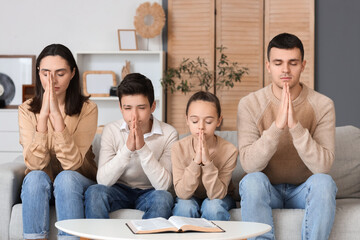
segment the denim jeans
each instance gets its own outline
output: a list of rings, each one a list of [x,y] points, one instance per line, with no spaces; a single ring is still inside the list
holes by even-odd
[[[58,221],[68,219],[84,218],[84,194],[86,189],[95,182],[87,178],[75,171],[63,171],[58,174],[53,183],[51,181],[48,175],[42,171],[30,171],[25,177],[23,181],[21,196],[22,202],[23,226],[23,235],[24,239],[31,239],[48,238],[49,230],[49,214],[50,202],[55,199],[56,213]],[[58,233],[58,239],[79,239],[79,238],[65,233],[59,230]]]
[[[173,209],[173,216],[182,216],[186,217],[197,218],[201,217],[210,220],[221,220],[228,221],[230,218],[229,210],[235,207],[236,205],[234,200],[231,196],[227,195],[224,199],[215,199],[211,200],[207,198],[203,200],[199,199],[200,198],[193,197],[187,200],[181,199],[177,197],[175,205]]]
[[[239,190],[241,198],[241,212],[242,220],[269,224],[273,229],[269,232],[255,239],[275,239],[273,219],[272,216],[272,209],[280,209],[284,208],[293,209],[305,209],[301,232],[302,232],[302,239],[324,240],[329,238],[334,220],[336,203],[335,199],[337,190],[336,185],[330,175],[322,174],[315,174],[309,177],[306,182],[299,185],[284,184],[272,185],[266,175],[261,172],[247,174],[242,180],[239,185]]]
[[[121,209],[129,208],[144,211],[143,219],[159,217],[163,217],[167,219],[171,216],[171,210],[173,206],[173,197],[168,191],[162,190],[149,189],[141,190],[143,189],[132,188],[122,184],[115,184],[112,186],[108,186],[97,184],[88,188],[85,194],[85,210],[86,218],[109,218],[109,213]]]

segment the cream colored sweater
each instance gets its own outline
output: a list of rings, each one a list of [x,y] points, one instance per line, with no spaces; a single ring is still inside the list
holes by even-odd
[[[174,127],[158,120],[154,118],[153,121],[152,132],[154,132],[154,128],[161,130],[145,138],[148,134],[144,134],[145,145],[140,150],[136,150],[132,152],[127,148],[126,143],[129,134],[127,130],[122,128],[124,121],[123,119],[107,124],[104,128],[102,133],[100,154],[99,161],[99,167],[97,175],[97,180],[99,184],[110,186],[116,183],[121,183],[133,188],[145,189],[154,188],[158,190],[168,190],[172,185],[171,162],[170,154],[172,144],[178,140],[178,134]]]
[[[327,97],[310,89],[302,84],[303,89],[298,97],[292,102],[298,123],[293,129],[286,128],[282,130],[276,127],[275,122],[280,102],[275,96],[272,91],[272,84],[266,87],[248,95],[240,100],[238,107],[238,121],[237,125],[240,161],[244,170],[249,173],[251,172],[262,171],[268,176],[272,184],[288,183],[293,184],[301,184],[310,176],[315,173],[328,173],[332,165],[334,159],[335,143],[335,113],[333,101]]]
[[[184,199],[188,199],[194,196],[203,199],[207,198],[212,199],[222,199],[229,193],[230,195],[233,188],[231,181],[232,173],[236,166],[236,163],[238,152],[235,146],[217,135],[217,142],[215,151],[210,156],[211,162],[204,166],[194,163],[193,158],[196,154],[193,145],[194,137],[190,135],[175,143],[172,148],[171,156],[173,168],[173,178],[176,195],[180,198]]]
[[[98,114],[97,105],[89,100],[84,103],[80,114],[71,116],[65,115],[64,120],[66,126],[62,132],[55,132],[49,120],[48,123],[48,131],[45,133],[36,132],[37,123],[39,114],[35,114],[29,110],[30,99],[19,106],[19,123],[20,143],[23,147],[23,154],[26,166],[26,174],[32,170],[41,170],[46,172],[52,180],[63,170],[74,170],[79,172],[90,179],[95,180],[97,167],[94,161],[94,155],[91,148],[91,145],[97,129],[97,120]]]

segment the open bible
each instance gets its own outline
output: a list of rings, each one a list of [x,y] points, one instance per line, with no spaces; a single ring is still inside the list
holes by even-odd
[[[191,218],[185,217],[173,216],[168,219],[162,218],[158,218],[138,220],[132,220],[126,223],[127,225],[133,233],[138,234],[158,233],[163,232],[183,232],[187,231],[210,232],[223,232],[225,231],[212,222],[207,220],[203,218]]]

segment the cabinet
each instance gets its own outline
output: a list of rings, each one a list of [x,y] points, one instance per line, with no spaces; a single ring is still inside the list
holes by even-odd
[[[130,61],[130,72],[135,72],[143,74],[151,80],[153,84],[156,104],[156,108],[154,115],[159,121],[164,121],[164,93],[161,84],[161,79],[163,75],[164,65],[164,55],[163,51],[123,51],[121,52],[118,51],[114,52],[80,52],[76,53],[77,62],[80,72],[81,79],[84,72],[87,71],[111,71],[115,72],[117,80],[117,84],[119,84],[121,80],[121,71],[126,61]],[[119,107],[119,102],[117,97],[91,97],[91,100],[95,102],[98,106],[99,115],[98,120],[98,125],[104,125],[110,122],[120,119],[122,116]]]
[[[12,161],[18,156],[22,154],[22,147],[19,142],[19,137],[18,114],[18,109],[1,109],[0,112],[0,164],[3,163]]]

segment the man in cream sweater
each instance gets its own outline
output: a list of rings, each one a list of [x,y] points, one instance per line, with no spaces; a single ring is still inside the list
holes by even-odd
[[[306,209],[302,225],[302,239],[328,239],[334,222],[337,187],[331,176],[327,175],[331,168],[334,159],[335,141],[335,114],[334,105],[331,99],[309,88],[300,81],[300,76],[305,67],[304,53],[303,46],[299,38],[291,34],[283,33],[276,36],[270,41],[267,51],[267,60],[266,67],[272,78],[272,84],[241,99],[238,106],[238,121],[237,125],[240,160],[243,168],[248,174],[240,181],[239,188],[241,199],[241,212],[243,221],[250,221],[266,223],[272,226],[272,230],[256,239],[275,239],[272,210],[278,208],[297,208]]]
[[[97,176],[97,184],[89,187],[85,194],[85,210],[86,218],[109,218],[109,213],[124,208],[131,208],[144,211],[143,218],[170,217],[173,205],[173,196],[167,191],[172,185],[171,145],[178,139],[178,133],[173,127],[156,119],[152,114],[156,108],[153,86],[149,79],[138,73],[127,74],[118,87],[118,95],[123,119],[107,124],[103,129]]]

